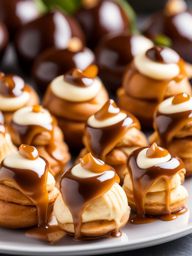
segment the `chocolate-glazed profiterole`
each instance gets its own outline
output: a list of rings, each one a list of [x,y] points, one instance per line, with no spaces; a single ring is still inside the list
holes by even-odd
[[[125,193],[118,183],[119,179],[112,167],[108,166],[102,161],[94,157],[89,153],[80,159],[80,163],[74,166],[63,175],[60,182],[60,191],[61,193],[58,197],[54,205],[54,212],[60,227],[69,233],[74,234],[75,238],[88,237],[97,237],[113,233],[118,234],[119,229],[127,223],[130,211]]]
[[[145,51],[153,46],[152,41],[141,35],[131,35],[127,32],[119,33],[108,35],[102,39],[96,50],[96,58],[97,64],[99,68],[99,74],[102,79],[106,85],[110,90],[114,91],[121,86],[124,73],[128,64],[132,61],[134,56]]]
[[[55,181],[49,170],[48,162],[39,156],[36,148],[26,145],[21,145],[18,151],[10,154],[2,161],[0,168],[0,226],[7,228],[25,228],[34,226],[45,227],[48,221],[48,211],[54,202],[58,194],[58,190],[55,186]]]
[[[97,76],[97,68],[94,64],[84,70],[74,69],[68,72],[64,75],[59,76],[52,81],[47,91],[43,100],[43,103],[46,108],[50,110],[51,113],[57,117],[59,125],[64,132],[66,141],[69,146],[74,149],[79,149],[82,145],[82,138],[84,130],[85,124],[89,116],[93,114],[108,100],[108,96],[106,91],[101,81]]]
[[[158,216],[163,220],[170,220],[175,218],[177,213],[184,212],[186,205],[186,201],[188,194],[185,188],[182,184],[184,180],[186,169],[185,171],[184,163],[178,158],[171,156],[167,150],[158,146],[154,142],[150,147],[137,149],[130,156],[127,165],[128,174],[126,174],[123,187],[127,195],[131,208],[135,210],[137,216],[131,220],[136,223],[145,223],[145,219],[147,215]]]
[[[94,156],[100,158],[105,162],[113,167],[122,180],[123,180],[125,173],[127,160],[130,153],[138,147],[145,146],[147,145],[147,141],[145,136],[140,130],[140,125],[138,121],[134,116],[129,113],[123,112],[118,108],[113,100],[109,100],[104,104],[100,110],[93,115],[89,117],[85,129],[83,140],[85,147],[81,152],[80,157],[90,151]]]
[[[191,45],[192,47],[192,32],[189,25],[192,21],[192,12],[187,7],[187,5],[184,0],[169,0],[166,5],[163,11],[153,15],[150,20],[145,30],[145,34],[152,39],[157,39],[163,34],[167,36],[171,39],[171,47],[177,51],[187,62],[192,62]]]
[[[0,110],[0,164],[1,162],[5,157],[7,155],[12,152],[16,150],[16,149],[13,144],[11,140],[11,138],[9,133],[6,127],[5,128],[4,119],[2,112]]]
[[[38,104],[39,100],[38,96],[34,89],[27,84],[25,84],[24,80],[20,77],[16,75],[0,73],[0,111],[2,111],[4,115],[6,125],[10,120],[14,112],[19,109],[25,106],[33,105],[34,104]]]
[[[169,150],[171,154],[176,155],[182,159],[185,165],[187,171],[187,175],[192,175],[192,157],[191,153],[192,147],[192,143],[191,139],[192,133],[192,99],[187,93],[183,93],[169,98],[164,101],[159,105],[154,118],[154,127],[155,131],[153,135],[151,136],[150,140],[155,141],[159,144],[165,147]]]
[[[169,48],[163,47],[159,47],[155,46],[148,50],[144,53],[137,55],[134,59],[131,65],[128,67],[123,80],[123,86],[118,91],[118,98],[119,106],[123,109],[127,110],[136,115],[144,126],[148,127],[152,126],[153,115],[158,104],[166,98],[170,96],[173,96],[179,93],[184,92],[191,94],[191,88],[188,80],[186,68],[186,64],[175,51]]]
[[[14,113],[11,121],[9,127],[10,133],[14,144],[18,146],[23,143],[24,144],[35,146],[39,152],[40,155],[46,159],[49,163],[50,168],[50,172],[55,176],[62,173],[64,169],[70,158],[67,145],[63,141],[63,136],[62,132],[58,126],[56,120],[47,110],[43,108],[39,105],[35,105],[22,108]]]
[[[86,1],[82,1],[82,7],[77,11],[76,17],[85,32],[87,44],[91,49],[95,48],[100,40],[106,35],[110,33],[119,32],[125,32],[123,31],[131,32],[131,23],[127,14],[118,1],[112,0],[98,0],[88,1],[84,0]]]
[[[6,25],[11,36],[12,37],[14,37],[16,31],[21,28],[24,24],[38,17],[40,13],[38,9],[38,7],[34,0],[0,0],[0,20],[2,20]]]
[[[87,68],[87,67],[95,62],[95,58],[94,54],[90,49],[83,47],[79,40],[75,39],[70,39],[67,49],[49,49],[45,51],[41,54],[39,56],[35,61],[33,67],[33,77],[40,91],[43,93],[49,84],[54,78],[63,74],[74,68],[83,69]]]
[[[7,29],[3,22],[0,22],[0,60],[1,60],[3,56],[5,51],[8,44],[8,40],[9,38]]]
[[[70,39],[74,38],[79,39],[83,45],[84,36],[79,26],[73,18],[67,15],[60,11],[56,10],[56,11],[49,12],[30,22],[24,25],[19,31],[16,36],[15,45],[16,51],[18,56],[18,60],[25,69],[27,68],[29,69],[33,63],[35,58],[41,53],[45,50],[49,48],[58,48],[56,49],[66,48]]]

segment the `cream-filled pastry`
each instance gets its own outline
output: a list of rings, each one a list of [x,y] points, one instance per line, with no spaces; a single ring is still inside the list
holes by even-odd
[[[119,184],[119,178],[112,167],[108,166],[102,161],[93,157],[90,152],[82,158],[79,163],[67,171],[62,177],[60,183],[60,193],[54,205],[54,213],[58,222],[60,227],[67,232],[73,234],[76,238],[87,237],[97,237],[116,232],[127,223],[129,217],[130,211],[125,193]]]
[[[140,130],[140,125],[137,119],[131,114],[123,111],[118,108],[113,100],[108,100],[102,107],[100,110],[93,115],[89,117],[85,129],[83,140],[85,147],[81,152],[80,157],[90,151],[95,157],[97,157],[113,167],[123,181],[126,169],[126,164],[128,157],[132,151],[139,147],[147,145],[147,141],[145,136]]]
[[[156,46],[149,49],[144,53],[137,55],[134,59],[132,63],[128,68],[125,74],[123,81],[123,86],[118,91],[118,98],[119,106],[123,109],[129,111],[137,116],[144,126],[148,127],[152,126],[153,115],[158,104],[168,97],[173,96],[179,93],[185,92],[191,94],[191,89],[190,84],[188,80],[186,64],[175,51],[169,48],[163,47],[158,47]]]
[[[2,162],[0,168],[0,227],[15,229],[18,228],[26,228],[34,226],[45,227],[48,221],[48,215],[58,194],[58,190],[55,186],[55,180],[50,171],[47,161],[40,157],[36,148],[34,147],[22,144],[19,148],[19,151],[16,151],[6,156]]]
[[[180,212],[186,207],[186,200],[188,196],[187,190],[185,188],[182,184],[184,181],[186,171],[183,162],[179,158],[171,156],[171,154],[165,149],[158,146],[154,143],[149,147],[137,149],[131,154],[127,163],[127,167],[128,173],[126,174],[123,187],[127,195],[131,207],[136,213],[138,218],[144,219],[148,215],[161,216],[162,219],[167,220],[173,219],[176,215],[172,214]]]
[[[24,107],[20,109],[13,114],[12,119],[9,125],[10,132],[13,143],[18,146],[21,144],[26,144],[31,145],[36,147],[40,155],[44,157],[50,164],[50,169],[51,173],[55,176],[63,172],[65,167],[69,160],[70,156],[67,145],[65,144],[63,134],[60,128],[58,127],[56,119],[45,109],[39,105],[30,106]]]
[[[57,117],[59,125],[65,134],[66,141],[70,147],[77,149],[82,147],[82,138],[84,130],[85,124],[89,116],[95,113],[104,103],[108,99],[108,95],[101,81],[97,76],[97,67],[93,65],[82,71],[78,69],[74,69],[64,75],[58,77],[53,80],[50,85],[47,91],[43,101],[44,106],[49,109],[51,113]]]
[[[189,95],[185,93],[181,93],[173,97],[171,97],[163,101],[158,107],[154,117],[154,125],[155,133],[150,137],[151,142],[156,142],[169,150],[171,154],[176,155],[182,159],[185,165],[187,171],[187,175],[192,175],[192,115],[192,99]]]
[[[4,117],[1,111],[0,112],[0,164],[3,159],[4,159],[6,155],[16,150],[16,148],[13,144],[9,133],[6,128],[4,122]]]
[[[9,122],[11,118],[13,113],[17,110],[25,106],[33,105],[34,104],[38,104],[39,100],[37,93],[35,92],[33,88],[26,84],[22,78],[16,75],[5,75],[4,73],[0,73],[0,111],[2,111],[4,115],[6,124]]]

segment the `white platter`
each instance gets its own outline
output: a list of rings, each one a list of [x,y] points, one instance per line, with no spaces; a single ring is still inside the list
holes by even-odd
[[[23,232],[4,230],[0,228],[0,253],[24,255],[68,255],[85,255],[102,254],[112,252],[117,252],[141,248],[159,244],[179,238],[192,232],[192,178],[186,181],[185,185],[189,192],[188,206],[189,210],[184,214],[180,216],[174,221],[158,221],[148,224],[137,225],[129,224],[122,230],[123,232],[121,238],[111,238],[99,240],[79,242],[75,241],[71,237],[66,238],[57,245],[48,245],[39,241],[25,237]]]

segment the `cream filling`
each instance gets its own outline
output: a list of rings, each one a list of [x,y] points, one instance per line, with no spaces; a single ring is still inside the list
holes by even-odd
[[[158,165],[166,162],[170,160],[172,155],[168,154],[166,156],[158,158],[149,158],[146,156],[148,148],[146,148],[139,152],[136,162],[137,160],[137,164],[139,168],[143,169],[147,169]]]
[[[82,217],[82,222],[84,223],[93,221],[106,220],[110,220],[108,221],[114,220],[118,225],[121,221],[121,219],[125,214],[129,215],[130,211],[126,195],[123,189],[116,183],[115,183],[108,192],[107,192],[102,196],[98,198],[91,201],[90,203],[83,212]],[[64,202],[61,195],[59,195],[54,205],[54,213],[59,223],[64,224],[73,223],[73,219],[70,211],[66,204]]]
[[[94,98],[98,93],[100,89],[102,84],[100,79],[99,78],[95,78],[92,85],[91,85],[87,87],[79,87],[66,82],[63,75],[61,75],[54,79],[51,84],[51,89],[54,94],[58,97],[62,99],[74,102],[81,102],[90,100]]]
[[[24,106],[28,102],[30,98],[30,94],[27,92],[23,92],[20,96],[16,97],[5,97],[1,95],[0,96],[0,110],[5,111],[13,111],[18,109]]]
[[[81,164],[77,164],[77,165],[73,167],[71,171],[73,176],[75,176],[81,178],[86,178],[95,177],[99,175],[99,173],[95,173],[88,170],[82,167]]]
[[[92,127],[96,128],[100,128],[110,126],[115,124],[121,121],[127,117],[126,113],[120,112],[120,113],[114,116],[101,121],[97,120],[94,115],[90,116],[87,122],[88,122],[88,126],[89,125]]]
[[[40,112],[33,112],[32,109],[34,107],[30,106],[29,107],[25,107],[20,109],[14,113],[13,117],[13,121],[18,124],[21,125],[35,125],[44,126],[47,124],[51,124],[52,122],[52,118],[50,114],[46,109],[42,108]]]
[[[180,71],[178,64],[164,64],[155,62],[149,59],[145,54],[143,54],[137,55],[134,60],[134,63],[139,72],[146,76],[150,77],[150,78],[158,80],[162,80],[171,79],[179,75]]]
[[[144,52],[145,52],[152,47],[153,47],[154,44],[153,43],[151,40],[141,35],[134,35],[131,39],[131,44],[132,48],[133,56],[135,56]]]
[[[187,101],[182,103],[176,104],[172,104],[172,101],[174,97],[171,97],[165,100],[159,105],[158,109],[160,113],[167,114],[172,114],[182,112],[188,111],[192,110],[192,98],[191,98]]]

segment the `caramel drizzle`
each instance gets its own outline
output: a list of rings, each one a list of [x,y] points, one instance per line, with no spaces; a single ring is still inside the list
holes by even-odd
[[[23,92],[24,91],[28,89],[26,87],[25,89],[25,84],[23,80],[23,79],[18,76],[14,75],[5,75],[2,73],[0,77],[0,94],[6,97],[19,97]]]
[[[97,77],[98,71],[98,69],[96,65],[91,65],[86,68],[87,69],[82,70],[78,69],[74,69],[65,74],[64,79],[67,82],[78,87],[80,87],[85,88],[90,86],[93,84],[93,80]]]
[[[38,227],[44,227],[47,225],[48,217],[48,197],[47,184],[48,168],[48,164],[46,160],[44,161],[46,162],[44,171],[40,170],[38,172],[34,170],[24,169],[12,168],[8,167],[2,162],[0,169],[0,183],[5,183],[10,181],[14,183],[19,191],[24,195],[37,207]],[[28,146],[24,147],[23,145],[19,148],[23,155],[24,153],[26,158],[31,159],[33,154],[36,149],[33,147]]]
[[[182,130],[188,123],[192,121],[192,111],[190,110],[188,111],[181,112],[169,114],[165,114],[158,111],[155,116],[154,119],[154,127],[157,132],[159,136],[161,146],[168,147],[169,143],[171,143],[172,139],[176,136],[178,132]],[[173,98],[173,104],[178,104],[182,103],[186,101],[188,97],[184,94],[179,94]]]
[[[37,146],[41,146],[36,144],[34,142],[35,138],[45,132],[48,132],[50,135],[50,139],[49,143],[45,146],[46,150],[50,155],[52,157],[57,161],[61,163],[61,167],[63,163],[63,158],[62,154],[59,149],[57,141],[55,139],[55,129],[57,125],[57,123],[56,119],[52,117],[52,122],[49,124],[44,124],[43,126],[35,125],[20,125],[18,124],[13,121],[11,123],[10,129],[11,129],[13,133],[17,134],[19,137],[19,141],[20,141],[24,144]],[[34,105],[36,106],[33,106],[32,111],[37,113],[41,111],[42,107],[38,105]]]
[[[85,208],[95,199],[101,196],[107,192],[112,187],[114,183],[119,182],[119,177],[115,173],[112,167],[107,166],[103,163],[99,162],[98,164],[99,159],[92,159],[90,164],[89,162],[91,157],[94,158],[90,155],[85,157],[81,160],[82,166],[87,166],[94,172],[99,173],[96,176],[88,178],[80,178],[72,174],[72,168],[67,171],[62,177],[60,183],[60,188],[62,196],[64,201],[68,207],[72,215],[74,226],[75,234],[75,238],[81,238],[82,215]]]
[[[164,212],[161,214],[171,214],[170,205],[170,194],[171,192],[170,183],[174,175],[178,174],[183,168],[184,170],[184,165],[182,161],[178,158],[173,157],[168,161],[162,164],[157,165],[147,169],[141,169],[137,164],[137,158],[139,154],[144,148],[141,148],[134,151],[130,156],[128,162],[128,169],[131,180],[132,181],[133,189],[134,202],[135,202],[137,214],[141,219],[146,217],[145,214],[145,199],[152,185],[163,179],[166,185],[166,202]]]
[[[135,117],[130,114],[127,114],[127,115],[124,119],[117,123],[110,126],[109,126],[98,128],[93,127],[88,124],[86,125],[85,134],[85,139],[84,141],[87,149],[95,156],[105,161],[105,158],[108,153],[115,148],[115,147],[127,132],[131,128],[135,127],[139,129],[139,124]],[[95,114],[95,118],[99,120],[103,120],[112,117],[116,115],[120,112],[119,108],[117,108],[114,102],[115,101],[110,100]]]

